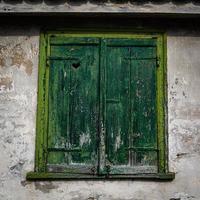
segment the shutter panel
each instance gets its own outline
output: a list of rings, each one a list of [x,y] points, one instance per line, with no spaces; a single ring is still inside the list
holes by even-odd
[[[156,173],[158,160],[157,156],[156,103],[156,41],[152,39],[101,39],[101,51],[99,48],[99,39],[95,38],[76,38],[54,37],[50,39],[51,50],[50,48],[49,93],[49,110],[47,162],[47,171],[52,172],[57,172],[82,173],[93,174],[97,173],[99,163],[100,174],[123,174],[146,173]]]
[[[117,166],[118,165],[128,165],[128,153],[127,149],[129,145],[127,138],[129,137],[130,115],[129,109],[130,105],[130,67],[129,61],[125,60],[124,57],[129,54],[129,49],[125,47],[108,47],[107,52],[107,56],[105,69],[106,75],[106,113],[105,111],[106,117],[105,121],[106,125],[106,152],[107,158],[106,165],[110,166],[111,165]]]
[[[106,90],[105,95],[105,107],[105,149],[105,167],[102,173],[119,174],[149,173],[153,173],[157,172],[157,157],[156,124],[156,50],[155,41],[150,39],[105,39],[104,44],[106,61],[105,62],[105,86]]]
[[[157,173],[157,141],[156,118],[156,47],[132,47],[131,50],[131,71],[132,78],[131,82],[132,94],[131,98],[132,120],[132,129],[130,147],[131,165],[136,166],[139,171],[143,173],[147,173],[151,172],[153,173]]]
[[[50,172],[61,172],[80,173],[96,173],[97,165],[97,145],[98,122],[99,90],[98,92],[99,84],[98,78],[99,76],[99,51],[98,40],[94,38],[57,38],[59,39],[53,38],[51,41],[50,69],[49,96],[49,119],[48,142],[48,151],[47,170]]]

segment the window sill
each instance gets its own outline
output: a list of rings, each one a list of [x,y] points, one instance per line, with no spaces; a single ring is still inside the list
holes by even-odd
[[[44,173],[34,172],[30,172],[28,173],[27,174],[26,179],[30,181],[39,180],[82,180],[135,180],[133,179],[140,180],[149,180],[166,181],[170,181],[174,179],[175,177],[175,173],[170,172],[166,173],[150,174],[144,174],[126,175],[111,175],[107,176],[101,175],[103,176],[80,174],[76,174],[58,173]]]

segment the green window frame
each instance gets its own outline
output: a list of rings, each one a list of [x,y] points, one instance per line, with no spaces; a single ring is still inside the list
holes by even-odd
[[[173,180],[175,174],[168,171],[167,128],[167,85],[166,54],[166,36],[162,33],[133,33],[129,32],[117,33],[98,33],[62,32],[50,31],[41,34],[40,41],[40,55],[38,87],[38,97],[36,143],[35,170],[27,174],[27,180],[43,179],[45,180],[54,179],[147,179]],[[89,135],[83,135],[82,142],[80,138],[86,129]]]

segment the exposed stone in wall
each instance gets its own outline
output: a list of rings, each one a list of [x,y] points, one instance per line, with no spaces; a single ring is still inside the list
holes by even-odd
[[[13,90],[14,88],[12,77],[6,76],[1,78],[0,79],[0,93],[8,92]]]
[[[37,181],[39,182],[35,182],[35,189],[38,190],[39,190],[44,193],[48,193],[53,189],[57,189],[58,187],[58,185],[55,185],[51,182],[41,182]]]
[[[0,67],[3,68],[11,67],[15,67],[19,68],[23,70],[30,76],[32,73],[33,63],[30,56],[36,54],[37,49],[33,49],[36,48],[32,45],[30,45],[30,49],[27,53],[26,51],[26,47],[24,50],[24,45],[30,44],[29,43],[29,37],[25,37],[25,38],[17,43],[9,43],[5,45],[1,45],[0,48]]]

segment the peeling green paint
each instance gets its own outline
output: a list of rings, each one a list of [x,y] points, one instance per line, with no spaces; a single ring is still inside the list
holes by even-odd
[[[110,166],[111,163],[106,161],[108,152],[106,152],[104,141],[109,141],[106,135],[106,117],[109,113],[106,114],[106,101],[111,101],[114,106],[117,102],[116,98],[110,97],[106,100],[104,95],[107,89],[103,81],[108,79],[104,74],[105,72],[103,65],[106,65],[106,59],[101,55],[106,53],[105,42],[99,38],[116,38],[115,41],[119,43],[119,37],[123,41],[129,45],[134,41],[139,44],[142,44],[145,40],[150,41],[155,41],[156,56],[150,57],[154,50],[147,51],[146,56],[158,60],[156,71],[156,97],[157,127],[158,152],[156,144],[151,147],[155,148],[155,154],[149,154],[150,157],[158,161],[158,173],[168,173],[167,161],[166,128],[165,126],[167,109],[165,105],[166,97],[166,66],[165,37],[161,34],[132,34],[128,32],[122,33],[60,33],[56,32],[54,33],[50,32],[47,34],[41,34],[39,81],[38,109],[37,126],[36,153],[36,163],[35,172],[47,172],[47,155],[49,157],[48,162],[52,162],[52,164],[65,163],[63,162],[69,163],[69,154],[64,152],[48,153],[47,145],[47,133],[52,129],[49,129],[49,124],[52,125],[52,120],[49,121],[49,102],[48,104],[49,84],[52,80],[49,81],[49,69],[52,69],[51,64],[51,60],[46,67],[47,56],[60,57],[61,61],[63,56],[66,58],[65,52],[71,52],[63,44],[72,42],[76,40],[85,44],[100,45],[99,47],[100,59],[96,59],[97,55],[92,55],[85,57],[82,61],[74,66],[74,70],[82,64],[81,62],[87,62],[87,64],[92,66],[95,60],[99,60],[100,74],[101,72],[99,89],[100,93],[99,99],[100,105],[97,100],[96,112],[100,114],[95,118],[100,123],[97,126],[97,138],[92,140],[94,150],[93,152],[99,157],[94,159],[99,161],[88,166],[89,171],[79,167],[80,168],[79,172],[88,173],[98,173],[104,173],[104,166]],[[115,174],[127,173],[129,174],[133,172],[130,167],[111,169],[112,173]],[[116,136],[114,146],[115,155],[119,148],[121,142],[125,143],[126,142],[121,135]],[[91,141],[91,137],[89,134],[89,139],[80,137],[86,137],[86,135],[79,135],[76,141],[83,146]],[[156,173],[156,168],[149,171],[145,168],[132,168],[135,173],[149,173],[153,172]],[[124,159],[127,159],[124,153],[119,155],[118,163],[124,164]],[[74,155],[77,159],[80,155],[88,157],[85,153],[82,148],[81,152],[74,153]],[[66,66],[66,62],[63,62],[63,76],[68,76],[69,71],[65,71]],[[57,51],[54,47],[56,55],[53,55],[54,51],[50,45],[61,45]],[[70,130],[66,127],[67,132],[62,134],[63,138],[70,134]],[[134,56],[135,51],[131,54],[125,52],[125,57]],[[137,53],[137,55],[141,55],[148,49],[146,48]],[[140,153],[146,160],[143,164],[147,161],[147,154]],[[67,147],[66,139],[63,139],[64,144],[63,148]],[[74,166],[71,172],[70,167],[67,173],[74,172]],[[131,60],[122,61],[131,64]],[[66,124],[69,124],[69,119],[66,119]],[[130,87],[129,83],[130,81],[127,82],[127,87]],[[74,56],[72,50],[72,54],[67,57]],[[142,58],[138,58],[133,62],[139,62],[136,60]],[[51,140],[49,140],[48,145],[51,144]],[[125,153],[127,148],[123,148]],[[95,165],[95,170],[90,170],[94,167]],[[61,143],[57,146],[62,147]],[[79,52],[80,56],[84,54]],[[114,61],[118,62],[119,60],[115,59]],[[57,67],[61,67],[60,63]],[[130,164],[130,160],[126,163]],[[128,128],[129,132],[132,129]],[[85,40],[81,38],[88,38]],[[109,92],[110,95],[113,92]],[[131,127],[128,124],[127,127]],[[119,46],[120,44],[115,43]],[[96,90],[97,94],[99,91]],[[65,107],[60,106],[64,109]],[[152,161],[149,160],[147,163]],[[66,107],[66,112],[68,112]],[[66,169],[61,171],[66,171]]]

